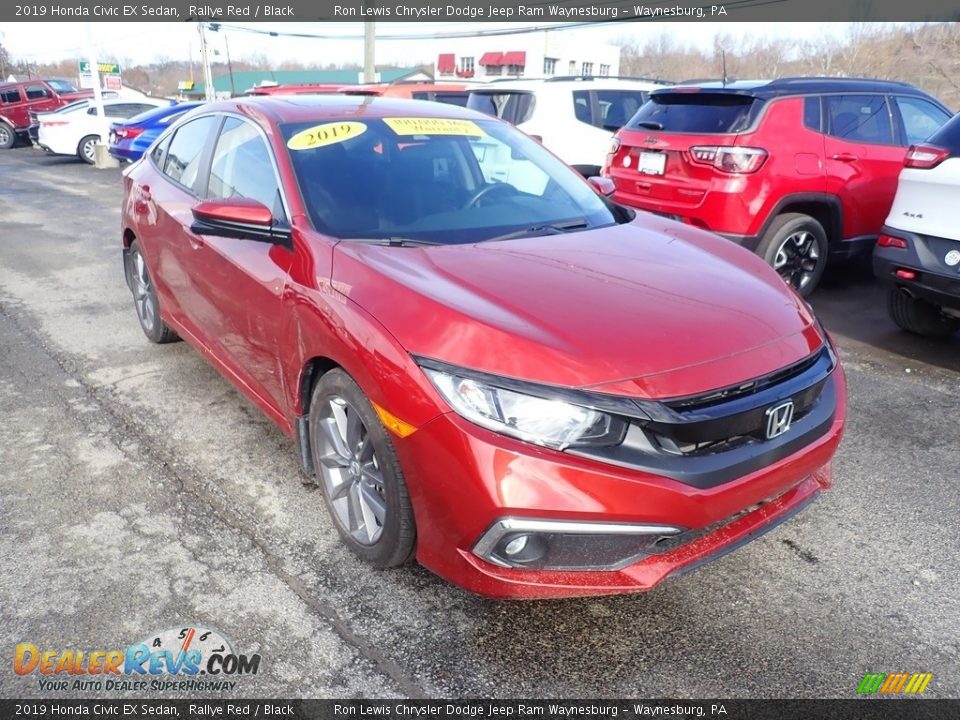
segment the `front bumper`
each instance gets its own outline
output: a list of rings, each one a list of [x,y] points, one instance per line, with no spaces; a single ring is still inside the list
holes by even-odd
[[[836,410],[828,430],[816,440],[759,469],[713,487],[699,488],[673,479],[533,446],[484,430],[451,413],[437,417],[395,445],[406,474],[417,521],[419,562],[449,581],[478,594],[499,598],[541,598],[599,595],[650,590],[667,577],[690,569],[728,552],[771,529],[813,500],[831,481],[831,459],[841,439],[845,414],[845,384],[841,367],[835,370]],[[494,524],[506,517],[594,523],[623,523],[684,528],[688,540],[663,552],[647,555],[619,569],[555,571],[502,567],[474,554],[477,543]]]
[[[948,266],[944,260],[948,251],[960,249],[960,241],[911,233],[884,226],[883,233],[907,240],[908,248],[874,247],[873,264],[875,276],[881,281],[905,288],[915,297],[942,308],[960,310],[960,265]],[[912,271],[916,277],[911,279],[896,276],[898,270]]]

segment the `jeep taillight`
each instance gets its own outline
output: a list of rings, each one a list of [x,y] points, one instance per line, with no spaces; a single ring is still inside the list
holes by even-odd
[[[907,241],[902,238],[882,233],[878,236],[876,245],[879,247],[886,247],[904,249],[908,247]]]
[[[904,167],[920,169],[929,169],[937,166],[950,155],[949,151],[943,148],[931,145],[922,145],[910,145],[904,160]]]
[[[694,146],[689,149],[691,159],[698,164],[709,165],[722,172],[740,174],[756,172],[764,163],[768,154],[763,148],[746,147],[716,146]]]
[[[605,159],[604,168],[606,169],[611,166],[615,158],[617,152],[620,148],[621,144],[617,137],[613,137]]]

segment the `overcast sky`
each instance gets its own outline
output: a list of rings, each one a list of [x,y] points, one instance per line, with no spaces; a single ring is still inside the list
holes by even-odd
[[[199,53],[196,24],[151,22],[69,23],[44,22],[40,23],[7,23],[0,26],[0,40],[14,58],[41,63],[85,54],[86,29],[88,25],[99,54],[129,59],[135,64],[151,62],[159,56],[184,60]],[[598,23],[590,27],[564,30],[564,34],[571,42],[597,42],[612,43],[627,38],[643,39],[666,33],[673,35],[685,44],[709,48],[717,34],[758,37],[813,38],[825,35],[844,38],[850,30],[848,23],[746,23],[653,22],[649,23]],[[322,63],[362,63],[362,41],[353,39],[304,39],[280,38],[230,31],[228,37],[230,56],[238,59],[261,53],[277,63],[287,60]],[[377,64],[413,65],[434,61],[437,52],[450,49],[456,41],[424,40],[377,40]],[[378,34],[403,34],[517,28],[517,23],[377,23]],[[357,35],[363,32],[362,23],[243,23],[244,27],[275,31],[289,31],[336,35]],[[223,52],[223,32],[208,34],[212,46]]]

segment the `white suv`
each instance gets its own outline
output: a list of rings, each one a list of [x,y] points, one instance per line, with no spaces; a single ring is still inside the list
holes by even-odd
[[[956,202],[960,194],[960,115],[956,115],[923,143],[911,146],[905,158],[892,208],[875,246],[873,259],[876,277],[889,285],[888,310],[894,322],[904,330],[926,336],[948,336],[960,329],[960,214]]]
[[[626,123],[646,100],[649,91],[665,86],[660,82],[601,77],[558,77],[540,80],[522,80],[496,81],[483,86],[469,88],[468,107],[510,122],[531,136],[538,137],[545,146],[586,177],[599,175],[614,133]]]

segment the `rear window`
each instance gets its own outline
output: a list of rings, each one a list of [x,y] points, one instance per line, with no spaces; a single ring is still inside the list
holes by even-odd
[[[501,92],[471,92],[467,104],[468,108],[499,118],[516,125],[526,122],[532,117],[535,105],[535,97],[532,93],[503,91]]]
[[[926,140],[925,144],[941,147],[948,150],[952,156],[960,156],[960,114],[957,114],[950,120]]]
[[[699,92],[683,93],[673,92],[652,95],[626,126],[631,129],[644,130],[662,130],[668,132],[704,134],[720,134],[741,132],[750,126],[763,104],[762,100],[753,97],[728,93],[709,93]]]

